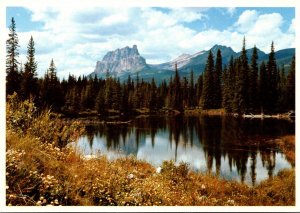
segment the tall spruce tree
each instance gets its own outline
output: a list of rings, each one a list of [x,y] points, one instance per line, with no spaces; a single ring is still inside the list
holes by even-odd
[[[7,95],[9,95],[16,91],[17,92],[19,92],[20,86],[21,76],[18,69],[18,65],[19,63],[17,59],[19,55],[18,49],[19,47],[18,41],[18,37],[16,31],[16,26],[14,18],[11,18],[11,23],[9,27],[9,33],[8,35],[9,37],[6,42],[6,75],[7,73],[6,80],[6,91]]]
[[[217,54],[215,67],[214,76],[214,85],[213,83],[214,89],[214,100],[213,108],[220,108],[222,103],[222,95],[221,84],[222,66],[222,57],[220,49],[218,49]]]
[[[272,41],[271,47],[271,51],[269,55],[269,59],[267,65],[267,77],[268,81],[267,88],[267,95],[266,97],[267,101],[266,106],[266,110],[271,113],[275,111],[276,109],[276,105],[278,93],[277,89],[278,79],[276,59],[275,56],[274,44]]]
[[[203,74],[201,74],[198,79],[197,81],[196,88],[196,97],[197,103],[195,103],[197,106],[201,106],[202,97],[203,85]]]
[[[294,56],[291,63],[289,71],[287,77],[287,85],[286,90],[287,90],[288,108],[290,110],[295,110],[295,77],[295,56]]]
[[[245,101],[244,92],[246,88],[245,87],[244,77],[242,67],[241,58],[237,58],[234,62],[235,78],[234,82],[235,82],[234,90],[234,94],[232,106],[233,112],[238,113],[245,113],[245,110],[246,106]]]
[[[22,74],[21,91],[23,99],[27,99],[31,96],[36,97],[38,93],[38,86],[37,71],[36,73],[37,67],[37,63],[35,60],[35,52],[34,41],[32,37],[31,35],[27,49],[27,61],[25,64],[25,69],[23,75]]]
[[[53,58],[50,63],[49,67],[45,75],[41,85],[40,92],[41,100],[44,104],[45,105],[49,107],[51,106],[54,111],[58,111],[62,105],[63,103],[63,94],[61,89],[59,80],[57,76],[56,67],[54,63]]]
[[[251,66],[249,72],[249,82],[248,86],[249,102],[249,109],[251,112],[255,112],[258,108],[258,66],[257,62],[258,58],[257,50],[256,46],[254,46],[251,59]]]
[[[277,103],[276,107],[279,112],[283,112],[288,109],[288,103],[287,96],[288,98],[287,87],[287,81],[286,79],[284,65],[282,65],[282,67],[280,71],[279,70],[278,87],[278,96]]]
[[[224,70],[222,76],[223,83],[222,96],[222,105],[226,112],[232,112],[231,100],[230,93],[230,84],[232,84],[229,79],[229,73],[225,64]]]
[[[231,58],[229,62],[228,71],[228,82],[227,80],[228,86],[228,106],[229,112],[232,112],[233,110],[234,97],[235,93],[236,85],[236,72],[234,64],[233,56],[231,56]]]
[[[194,72],[195,71],[191,70],[190,77],[189,85],[188,100],[188,106],[191,107],[195,107],[195,90],[194,86],[195,88],[194,81]]]
[[[213,108],[214,104],[214,84],[214,61],[213,56],[211,51],[209,51],[204,73],[203,86],[201,103],[202,109],[209,109]]]
[[[259,87],[259,96],[261,111],[261,113],[264,113],[267,106],[267,101],[268,101],[266,97],[267,97],[268,91],[268,86],[269,82],[268,82],[266,66],[264,61],[263,61],[260,66],[260,70]]]
[[[244,112],[242,113],[249,111],[249,96],[248,91],[249,85],[249,69],[247,53],[246,48],[246,40],[244,36],[243,42],[242,55],[241,53],[240,59],[241,65],[241,69],[239,73],[240,75],[239,74],[241,96],[242,100],[240,101],[242,102],[240,106],[240,112]]]
[[[156,84],[154,79],[153,77],[151,81],[150,92],[149,108],[149,110],[152,112],[157,109],[157,89]]]
[[[177,110],[181,112],[183,111],[182,94],[181,88],[181,84],[179,75],[177,66],[177,62],[175,65],[175,74],[173,82],[173,97],[174,97],[173,101],[172,108]]]

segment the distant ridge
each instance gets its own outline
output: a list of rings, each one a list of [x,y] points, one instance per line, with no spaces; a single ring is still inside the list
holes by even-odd
[[[141,56],[136,45],[132,45],[134,46],[131,48],[127,46],[123,48],[108,52],[101,61],[97,61],[95,69],[89,76],[96,76],[100,78],[105,78],[108,72],[109,75],[119,78],[123,80],[127,79],[129,75],[134,76],[139,72],[139,77],[147,81],[151,80],[153,78],[158,82],[165,80],[169,80],[172,75],[174,75],[174,69],[176,62],[181,76],[188,76],[193,69],[195,77],[199,76],[204,70],[209,50],[203,50],[191,55],[189,54],[182,54],[171,61],[160,64],[147,64],[146,59]],[[236,52],[230,47],[222,45],[215,45],[210,49],[216,59],[217,50],[220,49],[222,54],[222,59],[223,65],[227,65],[231,57],[236,58],[240,56],[242,52]],[[275,52],[276,60],[279,66],[283,65],[288,68],[293,56],[295,55],[295,48],[290,48],[284,49]],[[268,60],[268,54],[258,49],[258,63]],[[250,61],[253,49],[252,47],[251,49],[247,49],[248,60]]]

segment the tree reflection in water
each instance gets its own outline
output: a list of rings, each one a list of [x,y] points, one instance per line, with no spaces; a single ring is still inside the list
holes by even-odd
[[[183,116],[161,117],[152,116],[134,118],[131,124],[103,124],[96,126],[86,126],[86,136],[78,140],[82,143],[88,143],[92,154],[98,146],[94,143],[102,143],[100,153],[108,153],[121,150],[126,155],[132,154],[147,159],[158,158],[165,159],[165,157],[176,162],[186,159],[192,168],[228,178],[234,178],[237,174],[240,181],[244,183],[248,174],[248,184],[256,185],[258,176],[262,171],[266,171],[267,177],[272,177],[276,168],[276,160],[280,159],[281,162],[277,170],[283,167],[291,167],[283,157],[281,157],[280,152],[274,144],[265,142],[287,134],[295,134],[295,123],[286,120],[268,119],[263,120],[255,119],[243,119],[230,117],[206,116],[197,117],[189,116]],[[204,168],[195,164],[205,161]],[[203,152],[203,158],[200,156]]]

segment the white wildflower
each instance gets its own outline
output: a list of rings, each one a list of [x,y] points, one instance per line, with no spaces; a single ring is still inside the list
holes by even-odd
[[[201,189],[206,189],[206,187],[203,183],[201,186]]]
[[[228,204],[233,205],[235,204],[234,200],[229,199],[227,202]]]
[[[129,179],[130,179],[134,178],[134,175],[132,174],[130,174],[126,177]]]
[[[156,169],[156,173],[161,173],[162,169],[163,168],[159,167]]]

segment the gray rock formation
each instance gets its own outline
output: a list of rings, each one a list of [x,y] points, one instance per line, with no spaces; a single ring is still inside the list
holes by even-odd
[[[99,74],[108,72],[113,73],[120,73],[126,71],[133,71],[135,72],[140,70],[146,66],[146,62],[145,60],[139,53],[136,45],[132,45],[134,46],[131,48],[127,46],[123,48],[108,52],[103,58],[102,61],[97,61],[96,67],[94,71],[95,74]]]

